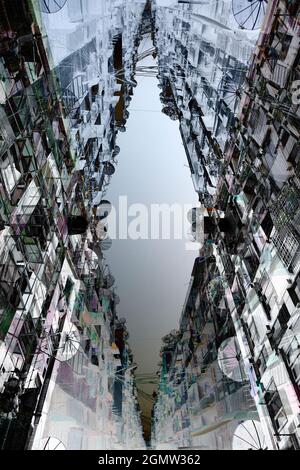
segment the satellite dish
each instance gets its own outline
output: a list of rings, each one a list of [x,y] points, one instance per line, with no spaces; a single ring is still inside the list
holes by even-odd
[[[161,109],[162,113],[167,115],[171,120],[175,120],[174,121],[179,119],[179,117],[177,109],[176,110],[175,106],[166,106]]]
[[[47,438],[42,440],[42,450],[66,450],[66,448],[62,442],[58,439],[54,437],[49,437]]]
[[[110,214],[112,207],[111,203],[107,200],[102,200],[99,205],[97,209],[97,215],[100,219],[101,220],[105,218]]]
[[[95,229],[95,230],[98,240],[102,241],[108,238],[108,232],[107,225],[99,221]]]
[[[71,359],[75,355],[79,349],[80,345],[80,334],[76,326],[68,319],[66,319],[63,330],[61,334],[60,341],[57,351],[56,358],[60,361],[67,361]]]
[[[254,420],[247,420],[237,426],[233,436],[232,447],[233,450],[265,450],[267,449],[265,437],[262,427],[261,422]]]
[[[265,16],[268,0],[232,0],[232,7],[233,15],[236,21],[241,29],[252,30],[259,29]]]
[[[106,238],[105,239],[101,241],[100,246],[101,244],[101,250],[105,251],[111,248],[112,244],[112,239],[108,237]]]
[[[190,223],[192,224],[201,222],[203,219],[203,215],[202,211],[200,207],[197,207],[190,209],[187,214],[187,218],[189,222]]]
[[[40,9],[42,13],[52,14],[57,12],[63,8],[67,1],[68,0],[39,0]]]
[[[103,283],[107,289],[108,289],[113,286],[114,282],[115,282],[115,278],[110,274],[109,274],[105,276],[104,275],[103,282]]]
[[[230,109],[234,112],[236,101],[241,98],[242,92],[243,91],[242,86],[243,81],[242,78],[236,80],[227,74],[223,76],[218,88],[218,92],[220,96],[228,107]]]
[[[234,381],[239,382],[243,382],[247,380],[246,372],[245,371],[243,361],[239,347],[236,337],[230,337],[223,341],[219,348],[218,353],[218,364],[224,375]]]
[[[115,295],[114,298],[114,302],[116,305],[120,303],[120,297],[117,295]]]
[[[113,153],[113,157],[114,157],[120,153],[120,148],[117,144],[114,148]]]
[[[107,162],[104,163],[103,172],[105,175],[112,176],[115,172],[115,168],[113,164],[107,161]]]

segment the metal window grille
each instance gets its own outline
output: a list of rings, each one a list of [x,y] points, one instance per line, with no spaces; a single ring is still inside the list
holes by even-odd
[[[272,239],[273,242],[278,251],[278,254],[284,264],[288,269],[292,267],[294,268],[298,266],[299,263],[297,262],[296,258],[298,258],[299,250],[299,242],[295,235],[291,232],[283,234],[280,234],[276,231]]]

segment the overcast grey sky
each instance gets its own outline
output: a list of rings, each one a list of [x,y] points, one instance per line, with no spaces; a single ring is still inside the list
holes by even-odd
[[[117,290],[121,300],[118,309],[119,316],[126,317],[130,335],[130,343],[139,366],[137,374],[156,371],[162,336],[177,326],[189,282],[194,260],[197,255],[196,251],[185,251],[185,240],[114,240],[112,247],[106,254],[112,273],[116,279]],[[137,77],[138,82],[129,109],[130,114],[126,127],[126,132],[118,135],[118,144],[121,149],[118,159],[118,164],[107,194],[108,199],[117,206],[119,195],[127,195],[129,203],[142,203],[148,206],[152,203],[164,203],[197,204],[197,197],[194,190],[177,121],[172,121],[161,112],[162,105],[159,99],[160,90],[157,78]],[[151,46],[151,41],[145,39],[139,48],[143,50]],[[155,64],[152,57],[141,63]]]

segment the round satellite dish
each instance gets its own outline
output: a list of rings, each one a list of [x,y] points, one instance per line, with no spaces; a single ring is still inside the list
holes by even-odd
[[[166,106],[161,109],[162,113],[167,115],[171,120],[175,120],[174,121],[179,119],[179,117],[177,109],[173,106]]]
[[[107,239],[108,236],[107,225],[99,221],[97,225],[96,226],[95,230],[98,240],[102,241],[106,239]]]
[[[124,317],[120,317],[122,318],[118,319],[118,322],[123,325],[126,323],[126,319]]]
[[[245,371],[243,361],[239,347],[236,337],[230,337],[223,341],[219,348],[218,353],[218,364],[224,375],[234,381],[239,382],[243,382],[247,380],[246,372]]]
[[[54,437],[49,437],[47,438],[42,440],[42,450],[66,450],[66,448],[62,442],[58,439]]]
[[[111,203],[107,200],[102,200],[99,205],[97,209],[97,215],[100,219],[101,220],[105,218],[110,214],[112,207]]]
[[[115,278],[110,274],[106,275],[103,279],[103,283],[105,286],[105,287],[109,289],[111,287],[112,287],[115,281]]]
[[[113,156],[115,156],[119,154],[120,152],[120,147],[116,145],[114,148],[113,152]]]
[[[103,172],[105,175],[112,176],[115,172],[115,168],[113,164],[109,162],[105,162],[103,165]]]
[[[196,223],[201,221],[203,218],[203,216],[202,211],[200,207],[197,207],[190,209],[187,214],[187,218],[189,222],[190,223],[192,224],[196,222]]]
[[[101,241],[101,248],[104,252],[105,251],[111,248],[112,244],[112,239],[108,237],[107,238]]]
[[[254,30],[260,28],[264,18],[266,11],[268,0],[232,0],[232,7],[233,15],[240,28],[248,30]]]
[[[228,75],[224,75],[218,87],[218,92],[222,100],[223,100],[230,110],[234,111],[237,101],[241,98],[243,90],[242,86],[243,82],[242,78],[234,80]]]
[[[57,12],[63,8],[67,1],[68,0],[39,0],[40,9],[42,13],[52,14]]]
[[[68,319],[66,319],[63,330],[61,334],[60,341],[57,351],[56,358],[60,361],[67,361],[75,355],[79,349],[80,345],[80,334],[76,326]]]
[[[114,298],[114,302],[116,305],[120,303],[120,297],[117,295],[115,295]]]
[[[267,450],[266,442],[261,423],[255,420],[247,420],[237,426],[233,436],[232,447],[233,450]]]

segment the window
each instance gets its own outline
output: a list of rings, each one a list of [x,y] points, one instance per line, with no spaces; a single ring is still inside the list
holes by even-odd
[[[228,385],[228,393],[230,394],[234,393],[237,389],[237,383],[235,382],[229,382]]]
[[[283,146],[284,148],[289,138],[290,134],[285,130],[283,130],[281,138],[281,142]]]
[[[288,322],[290,318],[290,314],[285,304],[283,304],[280,310],[278,315],[278,319],[281,325],[281,326],[286,327]]]
[[[265,346],[263,346],[263,347],[260,354],[258,358],[258,364],[260,372],[260,373],[262,376],[266,369],[266,365],[268,357],[267,351]]]
[[[256,325],[253,319],[249,327],[250,332],[251,336],[251,338],[254,342],[254,343],[260,340],[258,330]]]
[[[300,300],[296,292],[294,287],[291,287],[287,289],[290,297],[291,297],[291,299],[295,307],[299,302]]]
[[[78,350],[77,354],[74,355],[72,359],[72,366],[74,371],[78,374],[82,374],[83,368],[83,362],[84,356],[82,352]]]
[[[15,347],[14,353],[22,355],[26,357],[32,353],[36,349],[37,343],[36,337],[34,333],[35,329],[31,319],[28,315],[25,321],[19,335],[18,340]]]
[[[266,390],[265,397],[266,405],[268,409],[270,417],[273,423],[275,429],[278,431],[287,423],[287,418],[283,406],[280,396],[273,378]]]
[[[273,222],[269,213],[267,213],[267,214],[264,218],[262,222],[261,226],[267,237],[268,238],[270,237],[273,227]]]
[[[288,161],[292,163],[294,165],[296,165],[300,159],[300,144],[296,142],[288,158]]]
[[[287,329],[287,324],[290,318],[290,315],[288,310],[285,304],[283,304],[280,310],[276,321],[272,329],[272,335],[275,348],[276,347],[278,347]]]
[[[274,244],[278,251],[278,254],[283,262],[287,268],[290,268],[294,259],[296,255],[299,251],[299,244],[297,238],[293,234],[291,231],[279,234],[277,231],[272,239]]]
[[[298,336],[294,336],[288,347],[286,351],[286,355],[288,363],[289,366],[296,383],[296,384],[300,385],[300,345],[299,338],[296,337]]]
[[[292,39],[292,36],[285,33],[286,32],[281,32],[277,31],[276,36],[277,34],[277,41],[280,42],[281,48],[281,49],[279,53],[279,59],[283,61],[284,60],[285,60],[289,50]]]
[[[69,276],[68,278],[65,285],[64,291],[65,299],[68,306],[70,298],[70,297],[74,283],[73,282],[70,278]]]

